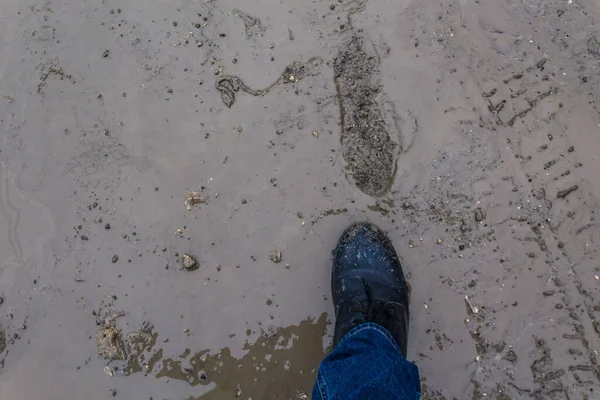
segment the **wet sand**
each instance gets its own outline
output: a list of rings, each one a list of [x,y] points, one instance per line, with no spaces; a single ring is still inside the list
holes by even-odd
[[[600,397],[599,263],[600,233],[596,214],[600,207],[600,116],[596,103],[600,94],[600,5],[572,0],[535,2],[478,0],[436,2],[376,0],[294,2],[217,0],[157,2],[103,0],[99,2],[54,0],[32,3],[5,0],[0,8],[0,399],[309,399],[316,370],[331,344],[333,318],[329,284],[331,252],[340,234],[350,222],[368,220],[387,230],[402,260],[411,288],[411,323],[408,358],[420,366],[424,399],[517,399],[590,400]]]

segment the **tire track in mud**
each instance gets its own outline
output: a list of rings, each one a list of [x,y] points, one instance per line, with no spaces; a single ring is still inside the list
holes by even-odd
[[[503,87],[488,98],[488,109],[495,119],[498,131],[508,145],[504,156],[519,161],[512,163],[518,174],[527,176],[526,186],[538,204],[537,218],[530,221],[534,239],[545,256],[544,264],[536,265],[540,276],[547,276],[544,266],[551,268],[551,275],[544,296],[555,308],[546,310],[556,322],[534,333],[535,351],[524,361],[529,363],[534,385],[526,391],[514,386],[515,394],[526,395],[535,399],[589,399],[588,390],[600,384],[600,375],[594,350],[600,346],[596,322],[593,313],[593,298],[588,290],[598,291],[584,286],[584,278],[570,256],[563,242],[574,233],[564,222],[570,220],[569,201],[563,187],[577,188],[571,184],[577,182],[585,190],[578,173],[580,166],[568,145],[568,127],[562,123],[563,105],[556,97],[559,85],[564,83],[559,67],[550,64],[551,60],[543,58],[521,71],[516,71],[498,83]],[[590,198],[578,207],[578,212],[588,213],[598,206],[598,199]],[[531,144],[534,144],[536,154],[531,156]],[[507,121],[505,127],[501,127],[503,121]],[[589,271],[590,265],[582,266]],[[565,170],[564,163],[571,167]],[[560,60],[562,65],[568,61]],[[594,203],[593,209],[587,208]],[[570,194],[575,197],[581,194]],[[556,340],[563,342],[557,345]]]
[[[516,100],[516,95],[529,90],[534,92],[535,100],[526,99],[529,107],[514,115],[522,120],[516,123],[513,116],[509,121],[515,129],[502,131],[511,151],[509,155],[520,160],[519,167],[528,178],[530,189],[536,199],[540,200],[541,216],[537,227],[547,225],[547,230],[532,228],[542,249],[547,253],[546,263],[551,267],[556,294],[548,292],[548,298],[558,297],[560,301],[555,304],[555,313],[564,317],[557,318],[563,346],[552,346],[560,348],[565,346],[567,355],[553,352],[560,359],[555,364],[547,344],[556,341],[556,337],[544,332],[545,339],[536,338],[536,345],[540,353],[531,365],[531,370],[538,387],[532,391],[531,397],[554,399],[588,399],[600,382],[600,369],[597,363],[596,352],[600,345],[598,323],[595,316],[598,307],[593,295],[598,293],[597,282],[597,267],[589,257],[580,257],[581,253],[598,253],[598,231],[593,212],[600,206],[600,202],[591,192],[590,187],[593,183],[584,178],[582,164],[578,159],[575,147],[570,144],[569,131],[578,128],[569,126],[563,103],[569,103],[572,93],[552,99],[547,97],[556,94],[558,85],[565,85],[572,90],[578,82],[572,80],[565,82],[563,69],[574,70],[583,63],[575,57],[571,59],[566,56],[560,57],[560,53],[567,50],[564,42],[553,41],[557,49],[548,44],[548,51],[558,64],[546,66],[544,60],[535,64],[537,73],[530,67],[523,73],[517,72],[515,82],[508,78],[503,81],[510,91],[512,100]],[[579,11],[550,2],[542,12],[546,15],[556,15],[555,20],[546,20],[548,28],[561,25],[561,19]],[[535,146],[535,155],[525,155],[533,149],[523,143],[527,139]],[[522,79],[519,90],[507,86]],[[583,243],[578,238],[582,233],[590,236]],[[572,31],[564,37],[576,36]],[[541,109],[534,112],[536,105]]]
[[[498,129],[509,146],[506,156],[520,160],[516,167],[520,173],[528,177],[527,183],[533,198],[539,201],[537,221],[531,221],[531,229],[541,251],[545,252],[545,264],[551,268],[551,283],[543,296],[555,302],[553,311],[547,313],[556,315],[557,325],[552,327],[553,333],[539,332],[534,338],[538,350],[530,359],[530,367],[535,385],[531,390],[530,397],[538,399],[569,399],[573,393],[580,393],[583,400],[589,397],[582,389],[600,383],[596,358],[592,348],[599,347],[598,337],[590,338],[589,335],[596,323],[590,310],[594,306],[589,302],[593,299],[584,287],[578,270],[571,261],[563,241],[574,233],[563,222],[569,219],[569,211],[552,209],[562,207],[569,202],[566,192],[559,190],[553,192],[549,188],[555,179],[562,188],[574,181],[579,182],[581,178],[577,176],[577,171],[565,175],[558,167],[566,162],[572,165],[578,164],[568,153],[567,139],[554,119],[560,119],[560,103],[550,100],[544,105],[551,107],[550,102],[555,103],[550,117],[544,121],[539,115],[525,116],[534,111],[535,104],[528,100],[529,108],[515,114],[522,121],[515,124],[515,117],[510,118],[508,126],[514,126],[514,130]],[[539,93],[550,93],[539,87],[543,82],[554,80],[547,75],[541,80],[528,69],[530,73],[519,78],[524,80],[520,86],[532,88]],[[551,350],[549,343],[556,340],[557,331],[574,361],[567,362],[564,355]],[[537,156],[527,155],[522,141],[526,137],[535,144]],[[523,132],[524,126],[539,125],[534,129]],[[553,149],[560,148],[558,157],[549,149],[550,143]],[[553,355],[563,359],[555,363]],[[579,311],[582,304],[588,312]],[[584,205],[578,212],[586,212]],[[588,199],[597,204],[597,199]],[[540,264],[540,273],[545,272]],[[595,344],[590,348],[590,340]]]
[[[410,237],[428,230],[420,227],[425,221],[443,223],[453,242],[438,252],[441,258],[464,257],[478,266],[453,272],[461,279],[444,278],[462,295],[468,295],[466,323],[477,353],[470,387],[461,398],[584,400],[595,398],[600,376],[596,353],[600,345],[600,330],[596,317],[600,309],[598,301],[598,267],[593,260],[597,253],[599,236],[595,214],[600,205],[592,182],[587,179],[581,160],[570,136],[577,122],[570,114],[578,112],[581,118],[589,118],[584,111],[567,107],[573,97],[584,96],[578,85],[586,82],[591,91],[599,83],[575,73],[590,61],[589,41],[586,34],[576,34],[576,28],[593,27],[592,17],[581,18],[581,8],[568,8],[557,2],[548,2],[538,13],[545,16],[543,29],[530,39],[513,37],[505,48],[490,53],[485,38],[497,47],[507,30],[489,29],[478,19],[494,10],[495,5],[465,10],[469,6],[451,2],[446,5],[414,5],[403,17],[412,23],[416,46],[429,48],[420,54],[454,75],[451,79],[474,82],[480,93],[464,88],[465,98],[471,100],[472,118],[456,117],[455,126],[461,133],[462,148],[450,147],[439,155],[429,187],[403,199],[402,215],[416,231],[405,235]],[[510,29],[527,31],[530,7],[522,4],[509,12],[519,17],[510,23]],[[429,379],[423,383],[424,399],[442,399],[448,396]],[[456,333],[435,338],[439,348],[457,342],[460,336]],[[572,38],[580,46],[573,51],[556,36]],[[565,30],[564,18],[578,19],[578,25]],[[510,298],[500,294],[501,288],[510,290]],[[485,211],[477,213],[474,205],[478,205]],[[560,26],[561,32],[554,35],[555,26]],[[466,176],[464,171],[473,171],[474,176]],[[464,38],[479,35],[477,41]],[[593,119],[585,127],[596,126]],[[410,240],[410,248],[420,244]],[[460,186],[470,188],[460,193]]]

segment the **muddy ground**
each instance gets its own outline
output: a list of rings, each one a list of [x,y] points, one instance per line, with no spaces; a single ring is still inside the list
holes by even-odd
[[[369,220],[386,229],[400,254],[411,288],[411,326],[408,357],[420,366],[424,399],[514,399],[587,400],[600,398],[600,303],[599,288],[600,120],[597,102],[600,95],[600,5],[576,0],[454,0],[446,1],[338,0],[303,2],[261,0],[129,1],[3,0],[0,11],[0,399],[32,399],[300,399],[310,397],[315,370],[331,343],[332,313],[329,284],[331,251],[343,229],[352,221]]]

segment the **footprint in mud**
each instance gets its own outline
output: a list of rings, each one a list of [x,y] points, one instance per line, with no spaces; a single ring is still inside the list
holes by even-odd
[[[277,81],[263,89],[257,90],[252,89],[248,86],[237,76],[220,76],[214,85],[221,94],[221,97],[225,105],[230,108],[235,103],[235,93],[241,90],[246,93],[256,96],[260,96],[268,93],[271,89],[279,84],[295,83],[308,76],[314,76],[320,73],[319,69],[323,62],[321,58],[317,57],[313,57],[306,62],[295,61],[287,66]]]
[[[357,187],[367,194],[374,196],[380,196],[387,190],[392,181],[395,169],[395,155],[397,151],[398,144],[391,139],[390,124],[386,123],[385,115],[378,99],[381,95],[379,83],[379,59],[375,51],[366,51],[363,37],[355,36],[343,47],[334,61],[334,78],[340,109],[342,131],[341,136],[343,155],[351,170]],[[392,137],[398,137],[398,133],[394,132]]]

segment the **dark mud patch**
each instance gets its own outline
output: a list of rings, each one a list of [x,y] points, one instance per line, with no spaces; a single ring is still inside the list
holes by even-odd
[[[392,139],[378,97],[382,95],[379,83],[379,58],[375,51],[367,50],[362,37],[355,36],[343,46],[334,62],[334,78],[340,107],[341,123],[341,139],[343,155],[350,168],[357,187],[368,195],[379,196],[383,194],[391,184],[395,168],[395,155],[397,151],[397,145]]]
[[[254,344],[246,344],[245,349],[248,353],[240,359],[233,357],[228,349],[223,349],[217,354],[211,354],[206,350],[194,354],[188,349],[176,358],[166,358],[162,360],[162,365],[155,378],[167,378],[189,382],[190,386],[216,384],[216,388],[200,398],[204,400],[234,398],[308,398],[313,386],[317,367],[324,356],[323,339],[327,330],[327,315],[323,314],[318,320],[307,319],[297,325],[264,332]],[[281,382],[293,382],[293,384],[281,385]]]
[[[308,76],[314,76],[320,73],[320,67],[323,62],[320,57],[312,57],[307,62],[295,61],[288,65],[278,79],[272,84],[263,89],[256,90],[251,88],[247,85],[238,76],[220,76],[217,80],[215,84],[216,89],[221,93],[221,98],[223,102],[227,107],[231,107],[235,101],[235,93],[241,91],[249,94],[253,96],[261,96],[269,92],[271,89],[280,84],[295,83]]]

